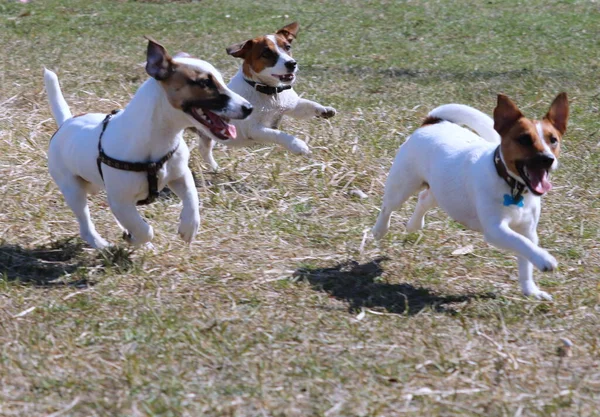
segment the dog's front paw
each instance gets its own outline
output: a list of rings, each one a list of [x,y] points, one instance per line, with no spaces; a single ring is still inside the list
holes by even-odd
[[[185,214],[182,212],[179,225],[178,232],[179,236],[187,243],[191,243],[191,242],[196,236],[199,229],[200,221],[200,217],[198,213],[189,214]]]
[[[546,292],[540,290],[536,286],[536,288],[528,290],[524,290],[523,293],[525,296],[533,298],[537,300],[544,301],[552,301],[552,296]]]
[[[293,153],[299,155],[309,155],[312,153],[311,152],[307,144],[303,141],[299,139],[295,138],[289,143],[288,149]]]
[[[336,114],[337,113],[335,108],[331,107],[325,107],[321,109],[318,114],[317,117],[326,119],[334,117]]]
[[[534,265],[538,269],[543,272],[549,272],[554,270],[557,268],[558,264],[557,260],[549,253],[541,248],[540,252],[531,260]]]

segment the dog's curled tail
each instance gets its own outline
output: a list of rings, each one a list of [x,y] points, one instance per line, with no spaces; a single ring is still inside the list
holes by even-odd
[[[72,118],[72,114],[65,100],[60,87],[57,76],[54,72],[44,68],[44,83],[52,113],[59,128],[68,119]]]
[[[436,108],[427,115],[431,118],[439,119],[466,126],[474,131],[487,141],[494,143],[500,143],[500,136],[494,129],[494,122],[492,118],[478,110],[468,106],[459,104],[447,104]]]

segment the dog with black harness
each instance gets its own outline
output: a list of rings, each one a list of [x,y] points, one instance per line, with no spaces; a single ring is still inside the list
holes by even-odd
[[[187,244],[196,236],[200,221],[198,195],[191,172],[188,166],[189,150],[181,135],[185,128],[195,128],[209,136],[226,134],[235,138],[236,128],[229,123],[229,119],[243,119],[252,112],[251,104],[226,86],[220,73],[209,63],[189,56],[171,57],[162,45],[148,38],[146,71],[151,77],[143,83],[124,110],[107,115],[94,113],[73,117],[61,91],[56,74],[45,69],[44,80],[52,112],[59,128],[50,141],[48,156],[49,171],[79,222],[81,236],[91,247],[101,249],[110,244],[98,234],[91,220],[86,197],[105,188],[110,207],[128,242],[135,246],[149,244],[154,234],[153,229],[137,211],[136,205],[152,203],[161,189],[168,186],[183,202],[178,233]]]

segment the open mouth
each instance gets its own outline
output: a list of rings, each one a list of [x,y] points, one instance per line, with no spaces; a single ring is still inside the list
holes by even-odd
[[[540,196],[544,194],[552,189],[552,185],[549,180],[549,170],[552,163],[548,164],[548,161],[536,159],[529,159],[531,160],[519,161],[516,162],[516,167],[520,176],[524,181],[526,185],[533,194]]]
[[[295,76],[295,74],[293,73],[290,73],[281,75],[277,74],[270,74],[274,77],[277,78],[282,82],[291,82],[294,80]]]
[[[236,127],[229,123],[229,119],[220,116],[206,109],[200,108],[190,108],[188,112],[193,118],[208,128],[215,137],[222,140],[236,139],[237,134]]]

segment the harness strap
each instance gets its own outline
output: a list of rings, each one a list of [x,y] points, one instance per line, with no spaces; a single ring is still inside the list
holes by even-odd
[[[158,173],[163,166],[173,155],[178,150],[179,142],[175,147],[159,160],[155,162],[129,162],[116,159],[106,155],[102,147],[102,138],[108,124],[111,119],[119,110],[114,110],[102,121],[102,130],[99,137],[98,148],[99,155],[97,159],[98,170],[103,180],[103,175],[101,166],[104,164],[113,168],[121,170],[137,172],[146,172],[148,183],[148,198],[138,201],[136,205],[144,205],[153,203],[159,197],[158,182]]]
[[[273,95],[292,88],[292,85],[287,85],[276,87],[269,86],[265,84],[258,83],[244,78],[244,81],[253,87],[257,91],[263,94],[269,95]]]
[[[498,174],[509,186],[511,190],[511,195],[514,201],[520,200],[521,196],[528,191],[525,185],[517,180],[510,176],[506,167],[504,164],[500,155],[500,145],[494,150],[494,162],[496,170]]]

